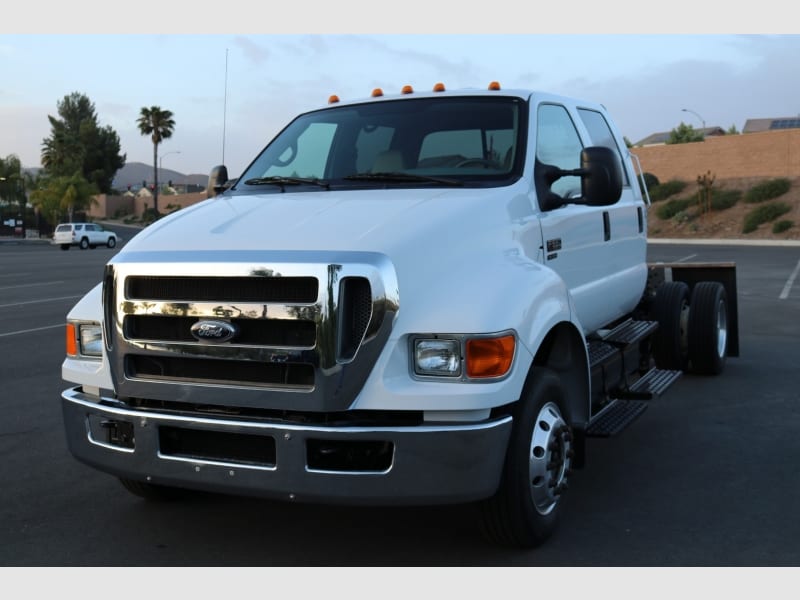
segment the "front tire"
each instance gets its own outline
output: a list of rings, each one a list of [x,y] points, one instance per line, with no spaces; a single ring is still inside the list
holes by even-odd
[[[560,380],[551,370],[535,366],[515,411],[510,441],[499,488],[495,495],[480,504],[483,534],[494,543],[509,546],[532,548],[538,546],[551,536],[557,526],[561,494],[567,487],[567,481],[574,452],[572,432],[564,410],[564,396]]]
[[[110,248],[114,248],[116,245],[116,239],[110,236],[107,242],[107,247]]]

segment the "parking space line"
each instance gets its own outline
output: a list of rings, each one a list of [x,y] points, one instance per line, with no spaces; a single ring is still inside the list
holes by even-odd
[[[800,271],[800,259],[795,268],[786,283],[779,297],[779,299],[783,300],[788,298],[790,292],[793,285],[795,279]]]
[[[63,324],[54,325],[32,329],[22,330],[12,332],[4,333],[0,333],[0,337],[5,337],[27,333],[45,330],[62,327],[66,326],[62,323]]]
[[[682,262],[687,261],[697,256],[697,254],[692,254],[675,261],[678,262]]]
[[[19,306],[31,304],[41,303],[64,300],[69,299],[73,299],[82,297],[82,295],[73,295],[70,296],[51,298],[36,300],[5,304],[1,304],[0,308],[3,308]]]
[[[63,284],[65,281],[54,281],[52,282],[42,282],[38,283],[24,284],[12,286],[8,286],[0,287],[0,290],[5,290],[21,288],[28,287],[41,286],[50,285]]]

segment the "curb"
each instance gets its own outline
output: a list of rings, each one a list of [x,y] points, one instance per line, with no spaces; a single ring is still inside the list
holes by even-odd
[[[649,238],[648,244],[692,245],[727,245],[750,246],[771,246],[794,247],[800,247],[800,240],[753,240],[731,239],[696,239],[674,238]]]

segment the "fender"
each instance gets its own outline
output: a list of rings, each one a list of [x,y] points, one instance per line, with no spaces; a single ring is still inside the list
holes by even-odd
[[[62,364],[62,378],[67,381],[82,384],[84,388],[109,389],[114,389],[104,345],[102,360],[93,360],[77,358],[67,356]],[[102,282],[93,287],[69,312],[67,316],[67,321],[91,322],[102,323]]]

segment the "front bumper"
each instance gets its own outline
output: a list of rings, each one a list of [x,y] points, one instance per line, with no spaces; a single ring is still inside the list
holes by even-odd
[[[512,424],[509,416],[478,423],[379,427],[323,426],[190,415],[129,409],[114,399],[86,395],[79,385],[62,392],[62,406],[69,449],[78,460],[115,476],[157,484],[231,494],[333,504],[396,505],[444,504],[472,501],[492,496],[498,486]],[[357,457],[345,467],[325,457],[336,453]]]

